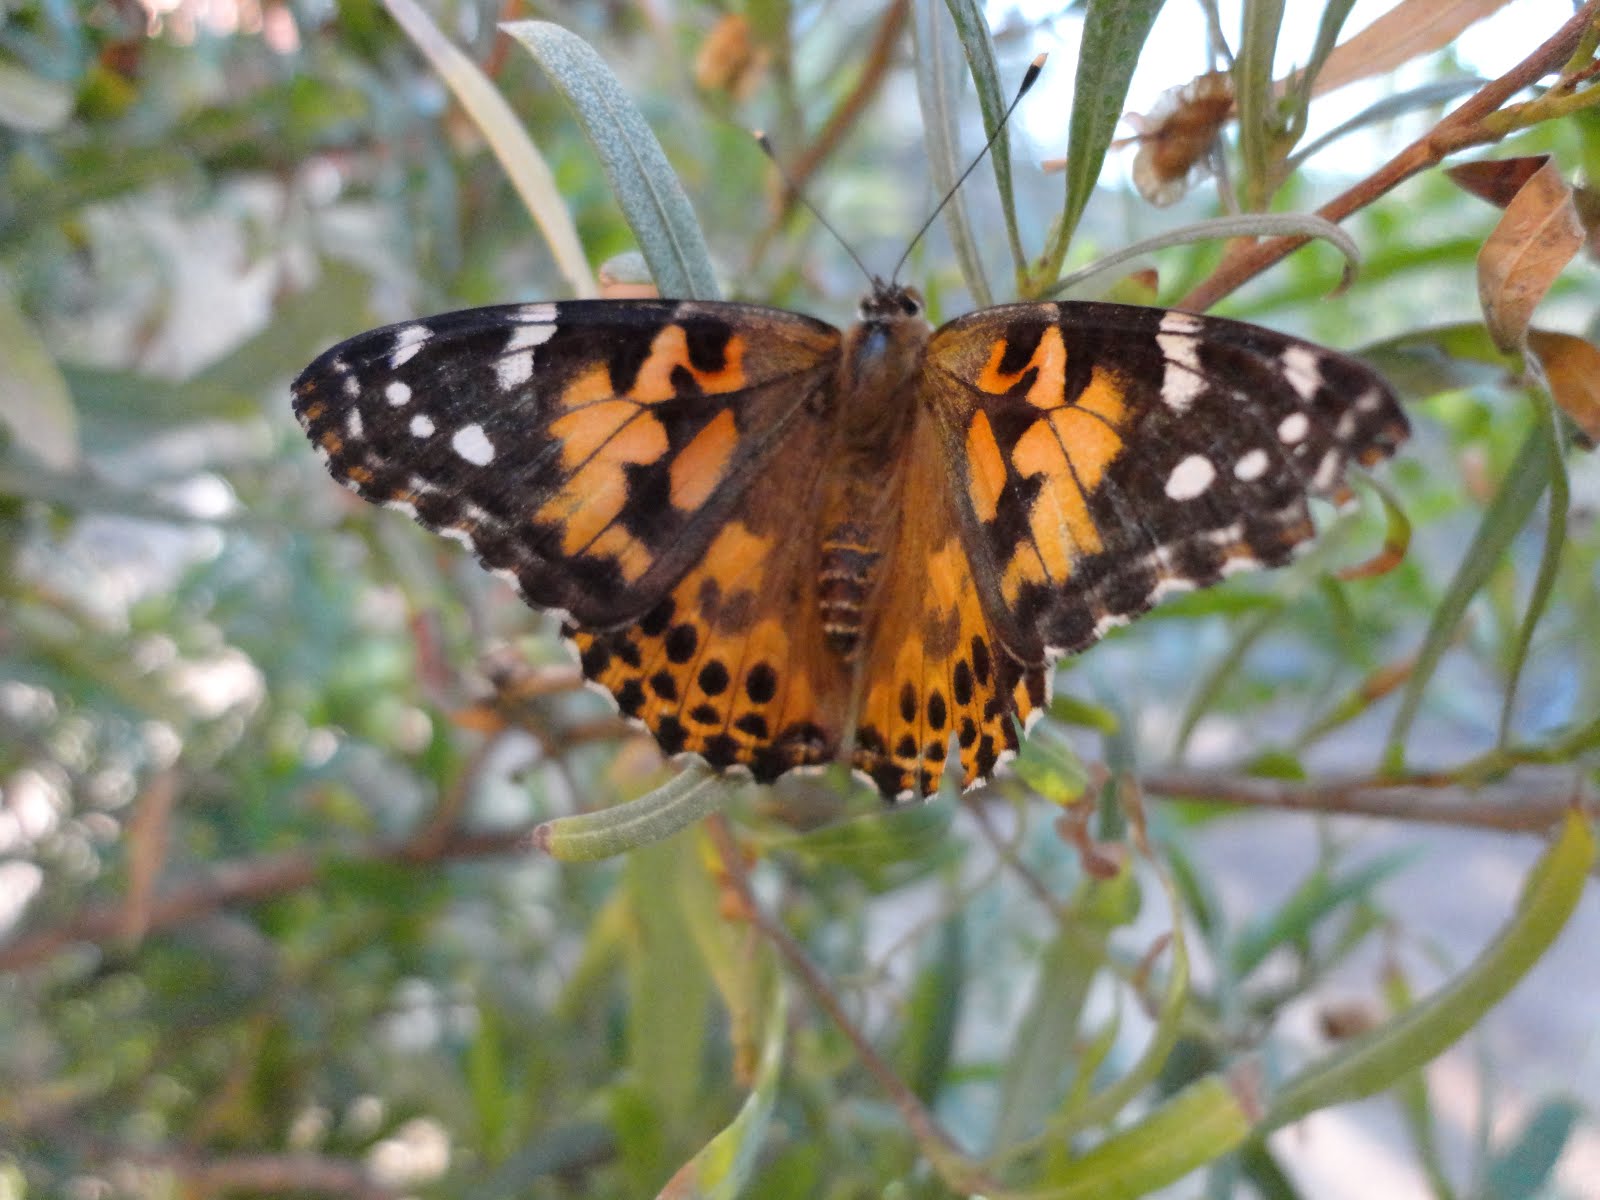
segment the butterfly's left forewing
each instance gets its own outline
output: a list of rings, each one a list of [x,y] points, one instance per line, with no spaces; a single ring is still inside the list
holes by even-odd
[[[1281,564],[1313,532],[1306,497],[1342,494],[1346,466],[1388,457],[1408,433],[1405,419],[1383,379],[1355,359],[1259,327],[1175,311],[1106,304],[1037,303],[994,307],[957,320],[935,332],[927,349],[923,395],[938,424],[980,590],[999,635],[1023,663],[1084,649],[1111,627],[1136,617],[1169,592],[1210,585],[1238,569]]]
[[[332,348],[294,383],[294,410],[335,477],[368,500],[407,511],[425,526],[468,543],[485,565],[507,576],[533,606],[560,610],[585,629],[615,628],[644,617],[705,553],[725,520],[802,415],[831,387],[839,351],[838,330],[808,317],[758,306],[670,301],[575,301],[480,308],[374,330]]]

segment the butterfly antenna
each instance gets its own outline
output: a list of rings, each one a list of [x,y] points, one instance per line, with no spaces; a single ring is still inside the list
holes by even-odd
[[[804,206],[839,243],[871,283],[876,286],[878,282],[858,254],[809,199],[790,176],[778,159],[769,138],[763,131],[755,130],[752,134],[758,145],[775,167],[789,194],[799,200]]]
[[[1040,53],[1029,65],[1015,96],[997,123],[994,131],[978,153],[930,214],[906,248],[890,277],[892,283],[916,246],[943,210],[959,191],[962,185],[982,161],[1004,131],[1011,116],[1025,95],[1039,77],[1048,53]]]

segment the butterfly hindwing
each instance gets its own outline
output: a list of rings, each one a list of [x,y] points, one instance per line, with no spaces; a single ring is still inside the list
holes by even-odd
[[[1259,327],[1175,311],[1106,304],[1039,303],[989,308],[945,325],[930,339],[924,371],[924,402],[937,414],[980,585],[1003,640],[1024,663],[1082,649],[1173,591],[1210,585],[1238,569],[1281,564],[1313,532],[1306,496],[1341,494],[1346,465],[1387,457],[1408,432],[1405,419],[1383,379],[1358,361]]]
[[[531,605],[560,610],[582,627],[605,628],[637,620],[655,607],[702,554],[793,423],[832,383],[841,340],[837,330],[811,318],[759,306],[642,300],[628,303],[581,301],[481,308],[375,330],[336,346],[307,368],[294,385],[294,410],[336,477],[368,500],[409,511],[424,525],[466,542],[487,566],[508,576]]]
[[[920,410],[911,430],[902,508],[894,542],[885,558],[875,626],[864,655],[859,716],[853,761],[889,799],[937,792],[952,737],[964,787],[989,777],[1000,759],[1018,746],[1018,725],[1047,700],[1047,673],[1041,664],[1023,666],[1004,648],[988,618],[975,579],[973,558],[963,540],[952,475],[945,467],[933,414]]]
[[[661,601],[632,626],[605,632],[571,630],[585,674],[612,693],[624,714],[645,723],[666,753],[696,752],[718,769],[742,763],[764,782],[797,767],[822,765],[835,759],[845,732],[850,686],[850,665],[827,650],[822,626],[816,537],[822,506],[831,405],[817,405],[795,415],[781,446],[719,524],[707,548]]]

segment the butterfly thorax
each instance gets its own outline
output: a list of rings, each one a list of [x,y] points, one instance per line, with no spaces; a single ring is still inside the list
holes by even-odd
[[[836,390],[837,417],[831,451],[824,467],[826,496],[818,562],[820,607],[824,632],[831,649],[846,659],[854,658],[869,620],[873,595],[880,581],[878,566],[889,544],[899,509],[905,450],[915,409],[917,377],[931,328],[921,315],[920,299],[910,290],[876,281],[873,292],[861,303],[860,319],[846,334]]]

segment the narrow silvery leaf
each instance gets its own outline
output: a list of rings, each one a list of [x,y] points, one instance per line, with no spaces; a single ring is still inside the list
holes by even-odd
[[[452,43],[413,0],[384,0],[390,12],[435,69],[485,137],[529,213],[542,232],[558,266],[577,297],[593,297],[598,291],[576,230],[548,165],[498,90],[471,59]]]
[[[678,299],[718,299],[719,292],[706,244],[691,207],[657,139],[625,90],[597,53],[577,35],[549,22],[527,21],[506,24],[501,28],[528,50],[571,105],[599,159],[662,296]]]

